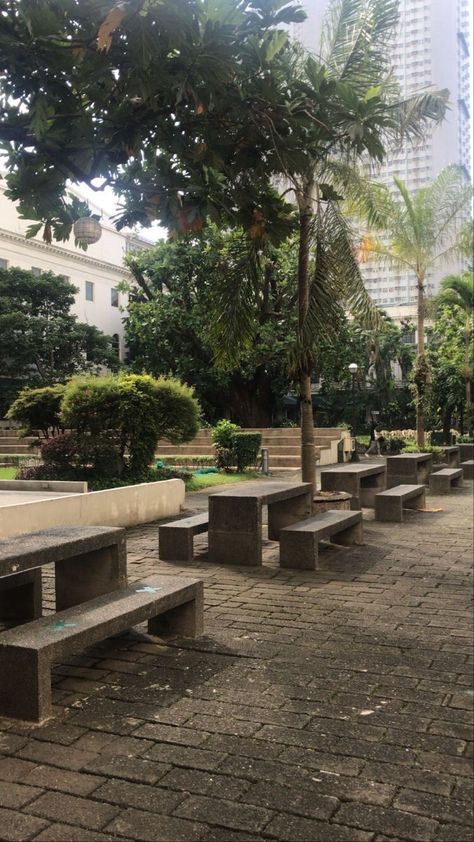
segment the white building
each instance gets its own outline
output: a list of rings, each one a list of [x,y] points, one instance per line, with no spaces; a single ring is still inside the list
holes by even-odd
[[[399,0],[400,21],[393,47],[393,66],[404,96],[429,88],[447,88],[450,92],[450,109],[444,122],[430,132],[425,143],[416,147],[406,147],[390,157],[384,165],[371,175],[393,189],[393,176],[399,176],[412,192],[430,183],[444,167],[453,163],[461,165],[470,177],[471,145],[469,29],[469,1],[463,0]],[[369,263],[364,268],[367,287],[375,302],[387,309],[404,307],[405,312],[415,312],[416,288],[414,277],[410,273],[383,267],[377,262]],[[331,0],[300,0],[308,15],[307,20],[293,27],[292,34],[316,53],[319,49],[321,25],[324,13]],[[427,278],[427,294],[436,293],[443,275],[461,270],[461,264],[456,260],[447,265],[441,266]]]
[[[39,274],[48,271],[65,276],[78,290],[72,312],[81,321],[95,326],[113,338],[122,360],[124,355],[124,329],[123,320],[129,297],[116,289],[120,282],[130,278],[130,273],[122,263],[126,252],[140,248],[150,247],[150,242],[133,233],[118,232],[107,220],[101,219],[102,237],[96,244],[89,245],[86,252],[76,246],[73,237],[67,242],[61,243],[54,241],[49,245],[41,239],[41,232],[33,238],[26,240],[25,233],[30,223],[20,218],[14,203],[5,196],[5,183],[0,180],[0,268],[20,267]],[[89,207],[93,213],[101,213],[101,209],[88,200]]]

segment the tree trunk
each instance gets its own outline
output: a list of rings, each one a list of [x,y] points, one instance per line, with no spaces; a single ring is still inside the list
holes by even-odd
[[[417,393],[416,410],[416,418],[417,442],[418,446],[423,447],[425,443],[425,402],[426,378],[423,373],[425,368],[425,327],[424,318],[425,314],[424,309],[425,305],[424,298],[424,277],[420,276],[417,278],[418,284],[417,328],[418,334],[417,369],[419,376],[419,380],[416,384]]]
[[[474,406],[472,400],[472,382],[470,377],[466,377],[466,397],[467,411],[468,435],[473,437],[474,433]]]
[[[443,412],[443,442],[446,446],[451,444],[452,412],[454,408],[450,406],[446,406]]]
[[[311,388],[311,369],[309,349],[305,349],[304,336],[304,328],[309,306],[310,284],[309,272],[311,233],[311,228],[313,213],[313,191],[314,185],[312,179],[305,182],[301,191],[297,196],[299,209],[299,243],[298,266],[298,350],[299,354],[298,369],[301,427],[301,461],[302,481],[311,483],[314,491],[316,487],[316,465],[314,441],[314,429]]]

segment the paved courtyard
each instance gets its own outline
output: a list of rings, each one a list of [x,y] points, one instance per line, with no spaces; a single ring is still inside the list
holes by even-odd
[[[224,568],[207,563],[205,536],[196,539],[198,557],[191,566],[159,562],[156,523],[128,530],[130,577],[138,579],[153,573],[181,573],[205,579],[205,637],[192,642],[160,644],[139,632],[111,640],[54,669],[56,717],[40,728],[0,720],[0,840],[148,840],[156,842],[254,842],[258,840],[378,842],[401,840],[460,842],[472,839],[472,702],[472,483],[444,497],[427,496],[427,505],[442,512],[407,513],[404,525],[374,523],[371,511],[365,511],[365,546],[353,548],[329,547],[321,552],[319,572],[279,570],[275,543],[265,543],[263,568]],[[188,495],[188,508],[195,512],[207,505],[206,493]]]

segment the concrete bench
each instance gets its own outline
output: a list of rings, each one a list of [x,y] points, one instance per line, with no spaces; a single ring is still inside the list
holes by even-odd
[[[461,462],[468,460],[474,460],[474,442],[472,443],[461,443],[458,445],[460,452],[460,458]]]
[[[194,536],[208,531],[209,517],[207,512],[162,525],[159,528],[159,558],[163,560],[192,561],[194,552],[193,549],[193,542]]]
[[[357,464],[350,463],[321,469],[321,491],[344,491],[352,495],[351,504],[351,509],[358,510],[362,507],[373,507],[375,494],[385,489],[386,485],[386,468],[384,464]]]
[[[474,459],[470,459],[465,461],[461,463],[461,467],[463,472],[463,479],[474,479]]]
[[[430,475],[429,482],[430,491],[434,493],[449,493],[452,486],[459,487],[463,485],[463,470],[460,468],[447,468]]]
[[[317,516],[309,518],[284,528],[280,532],[280,566],[297,569],[318,569],[318,543],[323,540],[337,538],[334,543],[345,545],[362,544],[363,540],[362,513],[358,511],[329,510]]]
[[[116,592],[104,595],[88,602],[0,633],[0,715],[39,722],[52,715],[51,686],[51,668],[53,664],[111,636],[119,634],[139,623],[148,621],[148,633],[159,635],[171,633],[181,636],[194,637],[203,633],[203,584],[200,580],[169,576],[153,576]]]
[[[380,493],[375,496],[375,519],[379,521],[386,521],[403,522],[403,508],[417,509],[425,506],[425,485],[406,485],[399,485]]]
[[[125,529],[113,527],[90,526],[86,527],[59,527],[25,534],[0,541],[0,619],[24,621],[34,619],[41,615],[41,566],[54,563],[55,567],[56,610],[62,610],[123,587],[127,585]]]
[[[460,450],[459,446],[448,446],[443,448],[445,460],[449,468],[459,468],[460,464]]]
[[[386,486],[388,489],[403,484],[428,484],[428,478],[433,469],[433,458],[431,453],[403,453],[396,456],[388,456],[386,460],[387,468],[387,482]]]

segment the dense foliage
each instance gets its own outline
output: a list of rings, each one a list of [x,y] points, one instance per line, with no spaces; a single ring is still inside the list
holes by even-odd
[[[47,272],[38,277],[28,271],[17,268],[0,269],[0,349],[2,388],[9,396],[26,384],[33,386],[48,385],[64,381],[77,373],[98,371],[103,367],[117,369],[118,359],[112,347],[111,339],[94,326],[79,322],[70,312],[76,289],[65,277]]]
[[[6,417],[21,423],[23,435],[27,436],[40,431],[44,438],[57,435],[62,428],[60,413],[61,402],[64,395],[65,386],[61,384],[33,389],[27,387],[23,389],[10,407]]]
[[[208,421],[213,422],[225,413],[244,426],[270,426],[281,411],[281,402],[290,385],[289,355],[296,318],[296,243],[291,240],[284,246],[272,250],[265,261],[249,266],[248,240],[242,230],[220,232],[210,225],[200,236],[192,235],[175,242],[162,242],[150,249],[133,255],[128,262],[134,276],[126,328],[130,364],[134,371],[147,371],[156,376],[170,372],[194,386]],[[240,354],[239,362],[222,369],[214,358],[215,310],[225,311],[230,331],[232,327],[232,310],[220,300],[232,282],[234,305],[238,310],[241,295],[251,295],[247,303],[252,323],[252,336]],[[247,284],[249,272],[253,272],[253,286]]]

